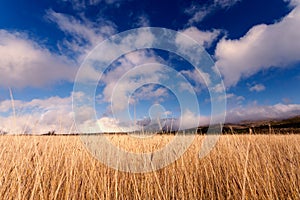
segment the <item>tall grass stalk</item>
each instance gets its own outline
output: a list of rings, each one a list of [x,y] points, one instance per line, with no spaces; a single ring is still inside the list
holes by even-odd
[[[129,173],[114,170],[101,163],[87,151],[78,136],[18,136],[6,135],[0,136],[0,199],[125,199],[253,199],[300,199],[300,135],[291,135],[222,135],[216,145],[208,155],[202,159],[198,159],[198,153],[205,136],[198,135],[189,149],[177,161],[162,169],[148,173]],[[136,153],[143,152],[152,152],[163,147],[172,140],[173,135],[158,135],[142,140],[125,135],[107,135],[108,139],[122,149]],[[117,155],[109,155],[113,158]]]

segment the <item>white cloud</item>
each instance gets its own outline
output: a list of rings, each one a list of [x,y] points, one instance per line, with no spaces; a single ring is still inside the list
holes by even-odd
[[[299,5],[300,3],[300,1],[298,0],[284,0],[284,1],[289,3],[290,5],[294,7],[295,6]]]
[[[124,124],[122,124],[117,120],[113,118],[107,117],[101,117],[97,122],[101,131],[104,132],[128,132],[133,131],[137,129],[137,127],[132,124],[130,125],[129,123],[127,126]]]
[[[227,93],[226,96],[226,105],[227,103],[226,109],[236,108],[237,106],[241,106],[245,100],[245,97],[241,96],[231,93]],[[224,99],[218,99],[221,101]],[[221,98],[223,97],[218,97]]]
[[[151,29],[144,29],[142,30],[134,31],[130,34],[123,38],[122,42],[120,46],[122,48],[126,48],[130,47],[130,49],[133,49],[133,47],[139,47],[141,48],[145,46],[145,47],[149,47],[153,44],[155,37],[151,31]]]
[[[98,131],[109,132],[124,132],[132,130],[136,128],[133,124],[121,122],[113,118],[105,116],[98,119],[90,119],[91,114],[94,110],[88,107],[81,107],[76,116],[76,122],[78,122],[75,127],[71,102],[71,97],[59,98],[61,97],[53,97],[46,99],[35,99],[28,102],[17,100],[15,100],[16,116],[1,114],[0,117],[0,130],[10,133],[27,133],[42,134],[54,130],[58,133],[71,133],[78,132],[78,130],[84,130],[92,132]],[[255,104],[248,107],[240,107],[229,110],[227,112],[226,122],[239,122],[245,120],[253,120],[276,119],[292,117],[299,115],[300,111],[300,104],[283,104],[279,103],[271,106],[259,106]],[[182,123],[181,129],[195,127],[199,122],[199,125],[208,125],[210,121],[210,116],[199,116],[189,110],[185,110],[181,117]],[[4,101],[0,102],[0,113],[4,113],[11,112],[11,103],[9,99]],[[239,97],[231,94],[227,96],[230,99],[234,98],[238,99]],[[172,114],[169,112],[164,114]]]
[[[291,11],[291,12],[279,22],[269,25],[262,24],[252,27],[245,36],[239,39],[235,40],[222,39],[218,44],[215,53],[217,60],[216,64],[219,68],[224,77],[224,81],[227,87],[233,86],[242,78],[246,78],[258,72],[258,71],[272,67],[287,67],[300,61],[300,35],[298,30],[300,29],[300,5]]]
[[[113,44],[108,41],[101,45],[108,45],[108,47],[99,46],[94,49],[85,61],[83,66],[80,70],[80,75],[76,81],[87,83],[97,83],[101,75],[101,80],[99,80],[99,84],[103,87],[102,94],[98,100],[99,103],[106,103],[116,102],[111,99],[113,98],[118,102],[113,104],[114,111],[117,110],[119,111],[125,108],[132,102],[129,97],[131,92],[143,85],[140,84],[150,83],[154,81],[158,81],[162,72],[159,67],[150,67],[152,66],[145,67],[141,70],[133,69],[137,66],[149,63],[159,63],[160,59],[151,50],[141,50],[124,54],[130,50],[135,49],[135,47],[151,46],[154,39],[154,37],[149,30],[139,30],[128,34],[117,44]],[[165,95],[165,89],[157,88],[150,93],[155,98],[159,95]],[[108,105],[106,114],[111,114],[112,112],[110,105]],[[108,63],[101,70],[98,63]],[[138,98],[150,98],[148,94]],[[113,62],[113,64],[109,66],[109,62]],[[122,56],[118,58],[121,54]]]
[[[242,0],[214,0],[214,4],[218,5],[222,8],[229,8],[236,4],[238,2]]]
[[[257,84],[253,86],[248,89],[252,92],[253,91],[260,92],[265,90],[266,89],[264,85],[262,84]]]
[[[202,72],[202,71],[198,69],[193,69],[195,70],[182,70],[181,72],[186,78],[194,83],[194,87],[193,87],[196,92],[200,92],[202,88],[205,88],[211,84],[210,75],[208,73]],[[184,86],[183,84],[182,86]],[[190,88],[189,86],[188,88]]]
[[[46,13],[46,18],[55,23],[56,23],[61,30],[72,37],[72,39],[66,39],[60,45],[64,51],[71,50],[71,53],[76,54],[79,58],[79,63],[83,59],[90,50],[106,38],[112,35],[116,32],[116,28],[114,24],[107,20],[103,21],[105,20],[99,21],[96,25],[87,19],[82,16],[80,20],[69,15],[61,13],[58,13],[50,9]]]
[[[173,114],[172,113],[171,111],[166,111],[162,114],[165,115],[167,117]]]
[[[40,134],[48,132],[54,130],[60,133],[64,133],[75,132],[71,102],[71,97],[62,98],[58,97],[51,97],[47,99],[34,99],[28,102],[19,100],[15,100],[14,103],[16,112],[16,116],[13,116],[11,110],[12,105],[10,100],[7,100],[0,102],[0,114],[5,113],[0,116],[0,129],[8,132],[9,133],[35,133]]]
[[[127,53],[137,49],[141,49],[146,48],[151,46],[154,40],[154,36],[149,29],[145,29],[141,30],[135,30],[129,33],[123,37],[121,41],[114,43],[108,40],[103,43],[92,50],[88,56],[85,60],[80,70],[81,70],[78,77],[76,81],[81,82],[91,82],[95,83],[103,72],[110,66],[111,62],[120,63],[120,65],[117,69],[113,69],[114,73],[110,73],[110,79],[113,78],[113,79],[122,75],[127,71],[137,65],[151,62],[155,62],[158,57],[154,55],[153,51],[145,51],[139,50],[139,52],[133,53]],[[122,56],[124,56],[124,59],[117,59]],[[99,68],[99,63],[104,63],[100,66]],[[110,81],[108,80],[104,81],[105,83]]]
[[[58,25],[60,29],[66,33],[71,35],[72,36],[78,41],[79,41],[83,40],[91,43],[92,44],[96,44],[100,42],[104,39],[104,36],[112,35],[115,31],[114,26],[111,22],[105,22],[108,24],[101,24],[96,27],[93,23],[84,18],[83,20],[79,20],[69,15],[61,13],[58,13],[50,9],[46,13],[46,18],[47,18]]]
[[[113,127],[116,131],[116,126],[119,125],[119,128],[126,128],[115,122],[111,124],[107,122],[113,122],[113,120],[107,120],[106,118],[94,119],[95,109],[84,105],[77,107],[74,114],[72,107],[72,96],[63,98],[55,96],[45,99],[35,99],[28,101],[14,100],[16,116],[13,115],[12,110],[12,105],[10,100],[0,101],[0,130],[13,134],[21,134],[25,133],[34,134],[42,134],[54,130],[57,134],[66,133],[78,133],[80,130],[83,133],[112,130]],[[80,93],[76,93],[74,96],[77,100],[82,98],[84,94]],[[76,120],[76,124],[74,123],[74,116]]]
[[[180,122],[181,124],[180,129],[182,130],[190,128],[193,128],[198,126],[200,121],[199,116],[194,113],[193,112],[189,110],[185,110],[183,114],[181,115]]]
[[[94,116],[95,111],[93,108],[83,105],[77,108],[75,115],[72,108],[72,97],[67,97],[63,98],[54,96],[46,99],[35,99],[28,101],[14,100],[14,103],[16,112],[16,116],[13,116],[12,111],[12,105],[10,100],[0,101],[0,130],[12,134],[43,134],[53,130],[59,134],[77,133],[82,131],[82,133],[107,132],[124,132],[132,130],[135,128],[130,124],[123,124],[115,119],[107,117],[101,117],[98,119],[94,119],[90,116]],[[73,94],[77,97],[75,98],[82,98],[82,93]],[[75,116],[77,124],[73,121]]]
[[[180,92],[187,91],[192,94],[195,92],[200,92],[201,90],[201,88],[197,88],[192,86],[190,83],[186,82],[180,82],[178,86]]]
[[[144,67],[143,70],[139,70],[133,69],[137,66],[148,63],[158,63],[159,59],[153,52],[149,51],[137,51],[125,55],[125,56],[117,60],[118,65],[108,72],[103,75],[101,82],[105,84],[103,91],[103,101],[109,103],[112,101],[112,97],[114,94],[114,98],[118,99],[118,105],[115,105],[117,110],[121,110],[127,106],[129,99],[128,92],[134,92],[137,86],[142,86],[141,83],[150,83],[154,81],[158,81],[161,76],[161,68],[156,66],[154,67]],[[140,79],[134,79],[139,75]]]
[[[146,85],[140,88],[134,92],[133,96],[131,96],[132,101],[130,102],[133,103],[134,103],[141,100],[155,100],[155,102],[159,102],[166,98],[167,96],[168,98],[168,91],[167,89],[163,87],[159,87],[157,88],[155,84],[149,84],[151,85]]]
[[[211,12],[213,11],[209,8],[205,8],[207,9],[201,9],[194,14],[190,20],[189,18],[189,23],[187,24],[192,24],[200,22]]]
[[[234,107],[234,108],[238,106],[236,105],[241,105],[245,99],[245,97],[237,95],[233,93],[227,93],[223,96],[218,96],[218,98],[216,99],[209,98],[205,99],[205,102],[210,102],[215,100],[218,101],[222,102],[222,101],[226,100],[227,109],[230,108]]]
[[[228,111],[227,112],[226,122],[238,122],[248,120],[257,120],[274,119],[278,119],[287,118],[291,117],[298,116],[300,112],[300,105],[298,104],[283,104],[279,103],[274,105],[268,106],[263,106],[251,105],[250,107],[236,108],[233,109]]]
[[[242,96],[238,96],[235,98],[239,101],[244,101],[246,99]]]
[[[106,97],[109,97],[109,102],[111,101],[114,102],[113,106],[114,110],[122,110],[127,107],[129,95],[137,89],[146,84],[153,83],[158,83],[163,77],[164,79],[163,69],[157,65],[151,66],[149,64],[149,66],[141,68],[133,68],[135,69],[129,71],[128,73],[115,83],[111,82],[107,85],[109,86],[105,88],[104,93]],[[160,94],[165,94],[166,90],[162,89],[158,89],[160,90],[156,90],[158,96]],[[152,96],[156,94],[156,92],[151,95],[147,97],[159,98],[156,96]],[[109,90],[109,87],[113,87],[113,90]],[[112,99],[110,99],[111,96]],[[145,95],[144,98],[146,97]]]
[[[241,0],[214,0],[214,2],[213,3],[208,5],[209,4],[203,5],[193,4],[188,8],[185,11],[185,13],[191,16],[193,16],[189,19],[188,24],[190,25],[201,22],[203,19],[215,11],[221,9],[228,9],[233,6]]]
[[[141,27],[149,27],[150,25],[150,21],[148,17],[146,17],[148,16],[144,14],[139,16],[138,15],[137,21],[134,25],[134,26]]]
[[[74,10],[79,11],[85,11],[88,6],[97,6],[101,3],[104,3],[108,5],[114,5],[115,7],[119,7],[121,2],[124,0],[57,0],[58,2],[63,3],[67,2],[70,3],[70,4]]]
[[[10,87],[23,88],[28,86],[39,87],[52,84],[62,80],[73,81],[76,71],[76,69],[71,61],[64,57],[51,52],[46,48],[40,45],[36,42],[28,38],[27,35],[17,32],[9,32],[5,30],[0,30],[0,72],[1,76],[0,83],[0,87]]]
[[[210,47],[212,42],[217,38],[220,33],[220,31],[215,29],[211,31],[201,31],[195,27],[194,28],[193,26],[181,31],[180,32],[190,37],[202,46],[206,47],[204,48],[208,48]],[[182,48],[189,48],[191,45],[189,41],[183,37],[179,37],[179,34],[176,38],[175,42]]]
[[[221,84],[218,84],[212,88],[214,92],[221,93],[221,92],[225,92],[225,90],[224,85],[220,83]]]
[[[181,130],[185,129],[194,128],[198,126],[207,125],[209,124],[211,119],[210,116],[200,116],[193,112],[189,110],[185,110],[183,114],[180,117],[181,122],[181,126],[180,128]]]

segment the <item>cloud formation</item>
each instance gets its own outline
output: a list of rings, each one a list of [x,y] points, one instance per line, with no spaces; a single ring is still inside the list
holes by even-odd
[[[18,32],[11,32],[4,30],[0,30],[0,72],[1,76],[0,83],[0,87],[9,87],[22,88],[30,86],[33,87],[42,87],[46,85],[54,84],[59,81],[64,80],[72,82],[75,76],[76,68],[72,62],[64,56],[58,55],[50,51],[36,42],[28,38],[26,34]]]
[[[57,25],[67,36],[71,36],[71,39],[66,37],[60,45],[61,49],[62,49],[62,53],[74,55],[78,58],[78,63],[82,62],[83,58],[97,45],[101,42],[108,37],[112,35],[116,32],[116,28],[115,24],[110,21],[106,20],[101,20],[96,24],[81,16],[82,19],[77,19],[72,16],[65,14],[56,12],[49,8],[46,13],[46,18]]]
[[[220,30],[217,30],[215,29],[211,31],[202,31],[193,26],[190,27],[181,31],[180,32],[190,37],[197,42],[202,46],[205,48],[209,48],[211,46],[212,42],[216,40],[220,33]],[[182,37],[177,37],[175,41],[176,43],[180,45],[181,48],[189,48],[190,46],[189,40],[186,39]]]
[[[217,59],[216,63],[224,77],[225,84],[229,87],[236,85],[239,80],[243,78],[246,78],[254,74],[263,69],[267,69],[273,67],[279,67],[283,68],[288,67],[296,63],[300,62],[300,35],[298,30],[300,29],[300,6],[297,6],[286,16],[280,21],[270,25],[263,24],[252,27],[245,36],[235,40],[223,39],[218,43],[215,51],[215,55]]]
[[[0,101],[0,131],[6,132],[10,134],[42,134],[50,131],[54,131],[58,134],[78,133],[81,130],[86,130],[85,133],[103,132],[109,132],[128,131],[130,126],[124,126],[117,121],[116,119],[107,117],[101,117],[97,119],[91,119],[95,111],[93,107],[81,106],[75,115],[72,108],[72,98],[71,96],[63,98],[55,96],[45,99],[34,99],[30,101],[14,100],[15,111],[16,115],[14,117],[12,110],[12,105],[11,100]],[[78,98],[85,94],[74,94]],[[76,123],[75,125],[74,116],[76,116]]]
[[[103,91],[104,99],[105,101],[109,102],[111,99],[113,89],[116,87],[116,84],[120,84],[122,83],[118,82],[121,78],[137,66],[148,63],[156,63],[160,60],[159,59],[152,51],[148,51],[144,50],[146,51],[138,51],[132,52],[123,56],[123,57],[116,60],[115,62],[115,66],[109,71],[104,74],[101,80],[101,82],[105,84],[106,85]],[[134,88],[133,84],[129,84],[131,76],[126,78],[128,79],[123,79],[122,85],[123,83],[124,87],[127,87],[124,92],[133,88]],[[149,78],[152,73],[153,77],[158,69],[152,68],[148,68],[140,75],[148,73],[149,74],[148,81],[150,81],[153,79]],[[133,77],[136,74],[132,74]]]
[[[28,133],[41,134],[50,131],[54,130],[61,133],[67,133],[72,132],[76,129],[74,129],[73,116],[71,102],[71,97],[62,98],[58,97],[51,97],[47,99],[34,99],[28,102],[19,100],[15,100],[14,103],[16,113],[15,117],[12,113],[12,105],[10,100],[7,100],[0,102],[0,130],[3,130],[9,133],[18,133],[16,134]]]
[[[289,3],[291,7],[292,6],[293,7],[299,5],[300,3],[300,1],[298,0],[284,0],[284,1]]]
[[[211,74],[205,73],[197,69],[193,69],[195,70],[182,70],[181,73],[191,82],[189,83],[193,83],[193,88],[195,91],[196,92],[201,92],[202,89],[207,87],[207,86],[211,84],[210,75]],[[182,85],[180,86],[186,86],[184,85],[186,84]],[[189,88],[188,86],[187,89]]]
[[[123,0],[56,0],[60,3],[69,3],[74,10],[79,11],[83,11],[87,9],[87,7],[92,6],[96,6],[102,3],[102,5],[114,5],[115,7],[119,7]]]
[[[252,86],[248,89],[252,92],[253,91],[260,92],[265,90],[266,89],[264,85],[262,84],[256,84]]]
[[[138,16],[136,20],[136,23],[133,24],[133,26],[140,27],[148,27],[150,26],[150,22],[149,17],[145,14],[141,14],[143,15]]]
[[[24,133],[35,134],[41,134],[54,130],[58,133],[76,133],[79,131],[75,128],[79,126],[79,130],[86,130],[86,132],[93,132],[101,130],[103,132],[124,132],[132,130],[135,128],[132,124],[125,124],[112,117],[104,116],[100,117],[97,119],[90,119],[91,113],[95,112],[93,108],[85,107],[80,107],[81,111],[76,113],[76,125],[75,127],[72,108],[72,101],[71,97],[67,97],[63,98],[54,96],[46,99],[34,99],[28,102],[19,100],[15,100],[14,104],[16,111],[16,116],[12,116],[11,104],[11,100],[0,101],[0,131],[20,134]],[[300,104],[284,104],[280,103],[275,105],[265,106],[252,105],[249,107],[236,107],[227,111],[226,122],[238,122],[246,120],[254,120],[279,119],[293,117],[299,115],[300,111]],[[182,124],[181,129],[188,128],[192,128],[195,124],[204,125],[209,124],[210,116],[198,116],[194,113],[188,110],[186,110],[181,116]],[[228,98],[233,98],[234,95],[229,95]],[[80,96],[81,94],[74,94]]]
[[[263,106],[251,105],[251,107],[241,107],[230,109],[232,110],[227,111],[226,122],[239,122],[247,120],[255,120],[282,119],[291,117],[298,116],[300,112],[300,104],[282,104],[281,103],[277,104],[268,106]]]
[[[206,17],[217,10],[224,9],[228,9],[233,6],[238,2],[242,0],[214,0],[212,4],[202,5],[197,4],[193,3],[189,8],[185,9],[185,13],[191,16],[191,17],[188,22],[188,25],[192,25],[196,23],[198,23],[205,19]]]

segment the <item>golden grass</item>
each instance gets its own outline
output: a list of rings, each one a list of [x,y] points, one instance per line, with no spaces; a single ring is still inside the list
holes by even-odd
[[[135,174],[122,172],[111,169],[100,163],[90,155],[82,144],[79,137],[73,136],[0,136],[0,199],[7,199],[243,199],[300,199],[300,135],[223,135],[216,146],[206,158],[202,159],[197,158],[203,136],[198,136],[192,146],[179,160],[167,167],[151,173],[141,174]],[[128,142],[128,136],[124,135],[112,136],[112,142],[117,140],[119,144],[124,142],[133,149],[137,147],[134,141]],[[156,140],[147,143],[155,145],[155,141],[160,145],[169,140],[171,136],[155,136]],[[151,145],[138,147],[139,148],[151,148]]]

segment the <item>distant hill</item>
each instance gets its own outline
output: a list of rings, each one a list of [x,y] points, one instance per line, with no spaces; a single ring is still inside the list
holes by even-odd
[[[290,118],[286,119],[268,120],[250,121],[245,121],[238,123],[230,123],[224,124],[223,129],[223,133],[226,134],[244,134],[248,133],[255,134],[287,134],[300,133],[300,116]],[[200,126],[197,132],[200,133],[206,133],[208,129],[208,126]]]
[[[224,134],[280,134],[300,134],[300,115],[298,116],[286,119],[268,120],[249,121],[245,121],[238,123],[227,123],[223,125],[222,132]],[[196,128],[187,129],[183,132],[188,133],[194,133],[197,131],[198,134],[206,134],[208,130],[208,125],[206,126],[200,126]],[[41,135],[51,136],[76,135],[84,135],[85,133],[60,134],[56,134],[55,131],[49,131],[49,132]],[[171,131],[167,129],[163,129],[163,131],[157,133],[160,134],[175,134],[177,131]],[[122,132],[116,133],[112,132],[104,134],[126,134],[128,133]],[[215,130],[219,131],[220,127],[217,126]],[[97,135],[101,133],[92,133],[91,135]],[[143,134],[150,134],[151,130],[150,132],[146,132]]]

